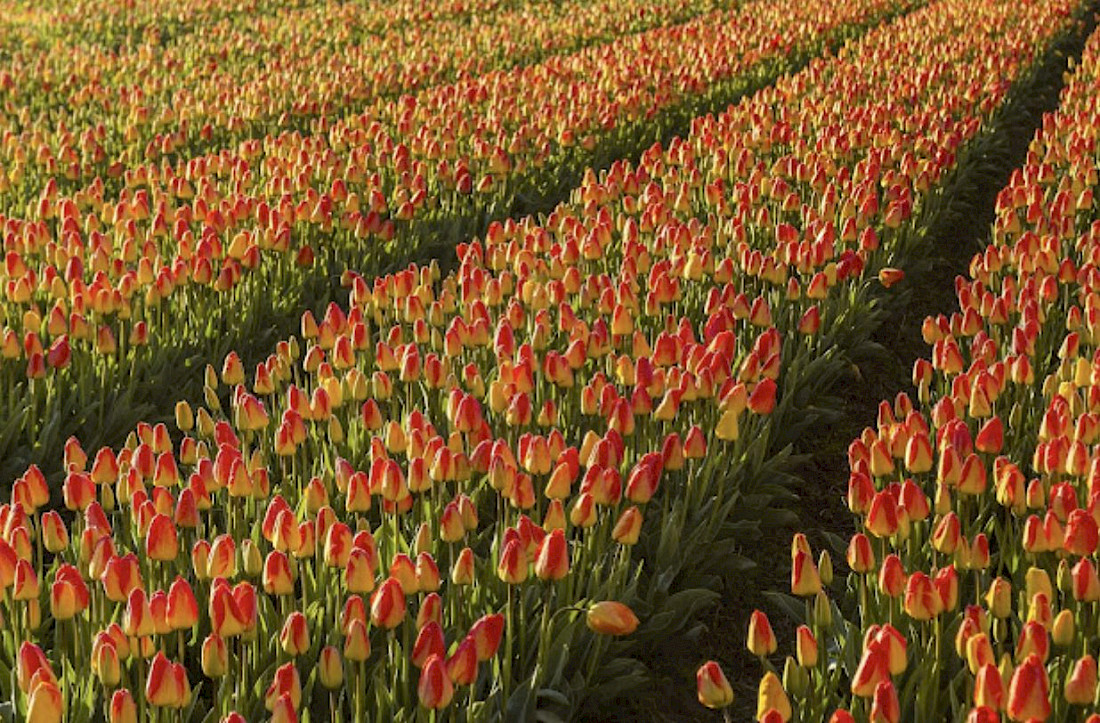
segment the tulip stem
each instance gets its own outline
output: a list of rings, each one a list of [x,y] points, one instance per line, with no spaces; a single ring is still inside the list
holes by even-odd
[[[506,708],[511,686],[511,677],[513,646],[514,627],[513,614],[513,604],[514,586],[509,584],[507,588],[506,627],[505,652],[503,663],[503,690],[502,713]]]

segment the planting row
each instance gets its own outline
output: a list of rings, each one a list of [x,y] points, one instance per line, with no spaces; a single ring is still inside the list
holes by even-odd
[[[873,277],[891,284],[899,275],[882,264],[913,239],[911,218],[955,168],[957,154],[1006,99],[1010,84],[1071,26],[1073,4],[943,0],[898,21],[715,117],[699,118],[690,137],[595,173],[548,217],[494,224],[485,239],[460,245],[457,271],[415,266],[371,280],[349,272],[350,306],[301,315],[301,331],[252,370],[234,353],[206,371],[203,405],[178,404],[174,426],[140,424],[122,449],[65,446],[63,497],[73,522],[48,509],[49,485],[34,467],[15,482],[12,503],[1,508],[0,582],[5,583],[3,646],[21,690],[4,690],[21,711],[56,719],[62,700],[78,718],[105,705],[115,721],[172,708],[223,715],[290,720],[305,708],[315,717],[413,719],[419,710],[444,710],[455,720],[573,716],[586,698],[614,695],[646,680],[629,650],[680,630],[723,582],[706,575],[724,571],[732,544],[736,517],[759,522],[774,496],[775,452],[800,411],[796,401],[836,364],[823,349],[860,332],[859,305]]]
[[[903,393],[880,405],[877,423],[850,444],[847,503],[858,523],[845,555],[849,573],[843,589],[815,566],[805,536],[797,535],[792,548],[792,592],[807,599],[806,616],[780,681],[768,661],[778,646],[766,617],[756,615],[747,642],[769,670],[760,684],[760,719],[857,721],[942,720],[993,721],[1100,720],[1095,652],[1100,618],[1098,455],[1098,273],[1100,218],[1094,198],[1100,156],[1100,35],[1094,34],[1063,92],[1058,112],[1045,116],[1022,165],[998,195],[991,244],[971,260],[969,278],[956,278],[958,312],[925,319],[922,333],[932,352],[913,366],[916,401]],[[728,702],[728,687],[716,665],[700,670],[700,699],[716,707]]]
[[[894,9],[892,1],[826,2],[811,8],[792,1],[749,6],[721,23],[696,23],[624,38],[602,47],[513,72],[494,73],[406,98],[333,126],[323,136],[284,134],[245,141],[234,150],[177,163],[157,162],[125,170],[123,190],[114,194],[102,177],[71,194],[44,167],[28,170],[20,188],[38,189],[28,215],[0,216],[4,245],[0,386],[8,390],[8,424],[0,433],[0,450],[31,449],[28,460],[39,460],[75,427],[108,428],[105,384],[131,391],[135,378],[154,378],[152,370],[183,366],[184,351],[217,359],[234,340],[244,344],[278,319],[290,318],[317,297],[328,298],[345,268],[375,274],[392,258],[403,259],[434,239],[452,246],[464,229],[483,229],[486,217],[509,213],[520,194],[547,182],[555,188],[598,154],[640,148],[660,125],[658,111],[685,118],[726,92],[755,88],[796,57],[821,48],[825,37],[852,33]],[[109,407],[125,411],[129,403],[116,400]]]
[[[10,105],[0,119],[0,135],[6,137],[0,160],[8,169],[9,182],[18,190],[25,165],[42,166],[59,179],[88,181],[152,159],[191,157],[200,149],[236,144],[239,140],[336,120],[349,113],[358,114],[375,101],[409,95],[441,82],[523,64],[657,26],[672,25],[724,6],[709,0],[681,4],[669,12],[652,0],[601,3],[518,3],[490,11],[439,15],[434,19],[406,24],[374,3],[316,4],[252,8],[249,13],[220,2],[176,23],[150,22],[148,17],[114,18],[121,28],[103,34],[90,29],[106,22],[94,8],[39,9],[11,24],[12,51],[0,70],[0,96]],[[133,44],[117,37],[125,31],[137,37]],[[158,7],[153,18],[170,14]],[[412,9],[395,7],[399,14]]]

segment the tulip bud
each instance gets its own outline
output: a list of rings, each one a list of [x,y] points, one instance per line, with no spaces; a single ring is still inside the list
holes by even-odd
[[[1041,659],[1036,655],[1030,655],[1013,673],[1009,687],[1006,711],[1013,720],[1045,720],[1052,714],[1049,698],[1049,683],[1046,671]]]
[[[783,721],[789,721],[793,713],[790,702],[780,680],[773,672],[769,671],[761,679],[758,690],[757,719],[761,719],[770,710],[779,711]]]
[[[1065,700],[1072,705],[1091,705],[1095,697],[1097,686],[1097,667],[1096,660],[1089,654],[1076,661],[1065,682],[1064,693]]]
[[[749,651],[758,657],[765,657],[777,651],[777,641],[767,615],[759,610],[755,610],[750,617],[747,644]]]
[[[333,646],[327,646],[321,649],[318,665],[319,680],[324,688],[331,691],[339,689],[344,682],[344,673],[342,660],[339,651]]]
[[[709,708],[716,709],[724,708],[732,703],[734,695],[731,687],[719,664],[713,661],[708,661],[697,670],[697,693],[700,703]]]
[[[590,606],[586,616],[586,623],[591,630],[599,634],[617,636],[629,635],[637,629],[639,622],[632,610],[627,606],[615,601],[601,601]]]
[[[201,661],[203,673],[206,677],[216,679],[225,675],[228,670],[229,660],[227,646],[224,639],[212,633],[204,640],[201,651]]]
[[[447,672],[444,660],[440,655],[432,655],[425,663],[421,671],[417,690],[420,703],[425,707],[432,710],[442,709],[449,705],[453,697],[453,685]]]
[[[109,708],[109,723],[137,723],[138,719],[137,707],[132,695],[128,689],[124,688],[115,691],[111,698]]]

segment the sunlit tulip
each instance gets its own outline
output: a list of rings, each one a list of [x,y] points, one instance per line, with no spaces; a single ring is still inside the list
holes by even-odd
[[[724,708],[732,703],[734,695],[731,687],[718,663],[709,660],[697,670],[697,695],[700,703],[709,708],[716,709]]]
[[[1034,654],[1026,658],[1016,669],[1012,676],[1007,695],[1006,711],[1013,721],[1045,720],[1051,715],[1051,707],[1049,697],[1049,681],[1041,659]]]
[[[602,635],[621,636],[628,635],[634,632],[639,624],[638,619],[630,608],[616,601],[601,601],[589,606],[586,617],[586,623],[592,631]]]

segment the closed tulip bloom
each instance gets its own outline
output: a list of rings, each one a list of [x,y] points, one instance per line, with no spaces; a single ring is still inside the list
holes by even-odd
[[[509,584],[519,584],[526,580],[528,572],[527,559],[521,543],[518,539],[513,539],[506,542],[501,552],[497,568],[497,575],[503,581]]]
[[[855,719],[848,710],[838,709],[832,714],[828,720],[828,723],[855,723]]]
[[[1039,623],[1035,621],[1028,621],[1024,625],[1017,642],[1015,657],[1018,664],[1034,655],[1040,659],[1040,661],[1045,662],[1049,654],[1050,641],[1046,629]]]
[[[889,554],[883,561],[879,576],[879,588],[885,595],[895,598],[901,596],[905,589],[907,578],[900,559],[896,554]]]
[[[1064,693],[1065,700],[1072,705],[1090,705],[1093,701],[1096,693],[1098,676],[1096,660],[1089,654],[1076,661],[1065,682]]]
[[[346,568],[352,547],[352,535],[349,528],[344,523],[336,522],[328,529],[325,539],[324,558],[325,564],[331,567]]]
[[[1083,556],[1093,555],[1100,541],[1100,530],[1095,519],[1084,509],[1078,508],[1069,513],[1064,534],[1064,549],[1071,554]]]
[[[568,545],[562,530],[555,530],[544,538],[539,546],[534,567],[536,575],[540,580],[549,580],[554,581],[563,579],[569,573],[569,556]]]
[[[990,612],[995,618],[1005,618],[1009,616],[1012,610],[1011,593],[1011,584],[1003,578],[998,577],[992,581],[986,596],[986,602]]]
[[[846,556],[847,563],[853,572],[860,573],[867,573],[875,570],[875,556],[869,538],[862,533],[856,533],[850,540]]]
[[[40,587],[38,577],[34,569],[28,561],[24,559],[19,559],[15,567],[13,595],[15,600],[36,600],[39,596]]]
[[[778,676],[769,670],[761,679],[758,689],[757,718],[762,719],[766,713],[773,710],[779,713],[784,722],[789,721],[793,713],[789,699]]]
[[[344,657],[353,662],[363,662],[369,657],[371,648],[366,625],[364,621],[355,618],[349,623],[345,636]]]
[[[446,645],[442,628],[438,623],[433,621],[426,624],[419,632],[411,653],[411,659],[414,665],[419,668],[423,667],[431,656],[444,656],[446,652]]]
[[[874,644],[880,647],[886,654],[889,672],[893,677],[901,674],[907,669],[907,641],[904,635],[893,626],[887,623],[879,628],[874,637]]]
[[[819,654],[818,643],[811,629],[805,625],[800,625],[796,632],[796,656],[800,665],[804,667],[814,667],[817,663]]]
[[[54,509],[43,513],[41,521],[43,544],[48,551],[55,554],[69,547],[69,535],[64,523],[59,514]]]
[[[629,635],[637,629],[639,622],[632,610],[624,604],[614,601],[602,601],[589,606],[586,617],[586,623],[591,630],[599,634],[617,636]]]
[[[417,582],[418,590],[422,592],[434,592],[440,589],[441,582],[439,570],[433,557],[428,552],[420,552],[417,556],[415,568],[415,575]]]
[[[1091,560],[1087,558],[1081,558],[1072,569],[1072,586],[1074,599],[1079,602],[1093,602],[1100,601],[1100,576]]]
[[[750,652],[759,657],[763,657],[773,654],[777,649],[777,641],[769,620],[766,614],[759,610],[755,610],[750,617],[747,641],[747,646]]]
[[[339,689],[342,685],[344,680],[344,672],[342,660],[339,650],[333,646],[325,646],[320,652],[318,663],[318,673],[320,682],[325,689],[332,691]]]
[[[718,663],[714,661],[708,661],[697,670],[697,695],[700,703],[709,708],[714,709],[724,708],[732,703],[734,696],[731,686]]]
[[[104,633],[99,633],[93,642],[91,658],[91,666],[93,671],[103,685],[109,687],[117,686],[121,679],[121,662],[117,649],[112,638]]]
[[[873,535],[880,538],[892,536],[898,531],[899,525],[897,503],[893,496],[884,490],[875,494],[871,501],[864,523],[867,530]]]
[[[1003,710],[1005,702],[1005,688],[1003,679],[996,666],[990,663],[982,666],[976,674],[974,688],[974,706],[985,707],[995,710]]]
[[[203,673],[206,677],[216,679],[225,675],[228,670],[229,660],[228,648],[224,639],[217,635],[212,633],[204,639],[201,651],[201,662]]]
[[[236,543],[230,535],[224,534],[216,538],[210,547],[206,562],[207,562],[206,575],[209,579],[218,578],[233,579],[237,574],[237,558]]]
[[[308,622],[303,614],[299,611],[294,611],[286,618],[279,637],[280,646],[285,653],[292,657],[302,654],[310,649],[310,639]]]
[[[879,645],[868,645],[864,650],[858,667],[851,683],[851,691],[854,696],[871,698],[879,683],[890,678],[889,663],[885,649]]]
[[[987,634],[982,631],[971,636],[967,642],[965,652],[968,665],[971,672],[976,675],[985,665],[996,665],[996,658],[991,643]]]
[[[209,615],[213,632],[219,636],[224,638],[240,636],[244,631],[246,623],[243,613],[228,584],[214,585],[210,593],[209,608]]]
[[[148,598],[143,589],[134,589],[129,597],[122,619],[122,627],[128,636],[140,638],[154,634],[155,630],[154,621]]]
[[[458,645],[450,657],[446,658],[445,665],[448,676],[454,685],[472,685],[477,679],[478,668],[477,645],[473,638],[468,635]]]
[[[271,715],[269,723],[298,723],[298,717],[291,697],[289,693],[281,693],[274,702],[271,709]]]
[[[791,578],[791,588],[792,594],[805,597],[815,595],[821,590],[822,586],[818,571],[812,557],[809,553],[799,550],[793,555]]]
[[[64,700],[60,689],[55,682],[46,680],[35,685],[31,691],[27,702],[26,723],[59,723],[64,719],[65,707]]]
[[[115,691],[111,698],[109,706],[109,723],[137,723],[138,719],[137,707],[130,690],[123,688]]]
[[[298,670],[294,663],[290,662],[281,666],[276,670],[274,678],[265,693],[265,706],[268,711],[273,711],[279,698],[284,695],[289,695],[292,706],[295,710],[301,705],[302,688]]]
[[[371,597],[371,621],[374,626],[390,630],[401,624],[405,617],[406,609],[405,595],[399,582],[394,577],[388,577]]]
[[[1045,668],[1039,656],[1031,654],[1013,673],[1009,686],[1006,709],[1011,720],[1015,721],[1046,720],[1051,714],[1051,707],[1049,697],[1049,682]]]
[[[503,635],[505,620],[502,614],[490,614],[484,616],[474,623],[467,636],[475,643],[478,662],[484,662],[490,660],[497,652]]]
[[[1063,647],[1068,647],[1073,643],[1075,636],[1075,623],[1073,613],[1068,609],[1062,609],[1055,618],[1051,626],[1051,634],[1054,644]],[[1038,594],[1035,599],[1039,599]]]
[[[932,539],[932,544],[935,550],[946,555],[952,555],[958,546],[961,536],[961,526],[958,517],[952,512],[940,519],[933,532]]]
[[[56,682],[57,679],[45,654],[40,647],[25,640],[20,646],[16,664],[16,678],[20,690],[29,694],[32,682],[36,679],[41,680],[47,680]]]
[[[421,671],[417,690],[420,704],[426,708],[433,710],[441,709],[449,705],[453,697],[454,690],[443,659],[440,655],[433,655],[425,663]]]
[[[870,720],[874,723],[899,723],[901,717],[900,706],[896,689],[891,680],[887,679],[879,683],[874,692],[870,716]]]
[[[633,545],[637,543],[640,535],[643,519],[642,513],[637,507],[632,505],[622,512],[612,532],[612,536],[615,541],[624,545]]]
[[[185,694],[179,679],[175,665],[169,661],[162,652],[158,652],[155,657],[149,670],[145,691],[146,698],[152,706],[177,708],[182,707]]]
[[[264,561],[262,573],[262,587],[270,595],[281,596],[294,594],[295,585],[289,561],[285,553],[278,550],[272,550],[267,556]]]
[[[181,630],[191,628],[197,624],[199,617],[198,604],[190,584],[183,578],[178,575],[169,588],[166,614],[168,624],[175,630]]]
[[[926,574],[918,571],[911,575],[906,585],[904,604],[905,613],[916,620],[923,621],[932,619],[943,611],[943,603],[936,588]]]
[[[473,551],[468,547],[461,550],[455,561],[451,574],[451,582],[457,586],[472,585],[475,578],[475,568]]]
[[[412,560],[407,554],[399,553],[393,557],[389,570],[389,577],[398,581],[405,595],[412,595],[419,591],[419,582],[416,575],[416,567]]]

